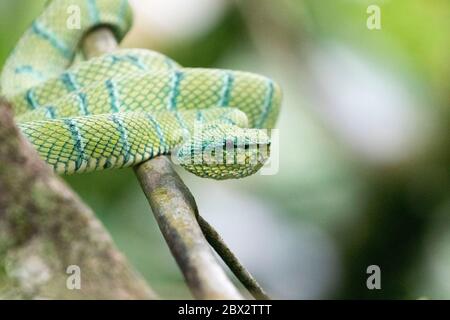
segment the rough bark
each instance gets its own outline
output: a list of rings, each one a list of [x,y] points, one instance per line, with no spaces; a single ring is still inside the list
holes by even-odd
[[[22,137],[14,123],[11,108],[7,103],[0,101],[0,298],[53,299],[150,299],[155,297],[152,291],[116,248],[107,232],[92,212],[40,158],[31,145]],[[69,276],[66,272],[69,265],[78,265],[81,271],[81,289],[70,290],[65,284]]]

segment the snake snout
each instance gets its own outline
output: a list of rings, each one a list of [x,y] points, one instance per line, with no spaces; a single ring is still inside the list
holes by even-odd
[[[220,132],[214,131],[207,131],[203,132],[200,138],[194,136],[182,145],[176,152],[177,160],[185,169],[198,176],[220,180],[242,178],[256,173],[264,164],[270,156],[270,140],[267,134],[263,130],[257,129],[244,129],[231,126],[227,128],[221,128]]]

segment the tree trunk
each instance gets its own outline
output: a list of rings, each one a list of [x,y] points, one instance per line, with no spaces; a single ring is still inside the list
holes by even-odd
[[[90,209],[78,197],[39,157],[36,151],[21,135],[13,120],[11,107],[7,103],[0,101],[0,298],[29,299],[151,299],[156,297],[153,292],[144,281],[132,268],[122,254],[118,251],[109,235]],[[78,269],[80,282],[77,282]],[[76,288],[77,284],[81,285],[80,289]],[[78,266],[71,269],[71,265]]]

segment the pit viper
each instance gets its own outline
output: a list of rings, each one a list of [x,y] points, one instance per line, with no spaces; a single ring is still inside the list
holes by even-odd
[[[217,179],[241,178],[257,172],[269,156],[270,136],[265,129],[273,128],[280,109],[281,99],[281,88],[270,78],[248,72],[201,68],[185,68],[163,54],[145,49],[120,49],[92,59],[85,59],[80,46],[86,33],[100,26],[110,27],[119,43],[129,31],[132,21],[132,12],[127,0],[54,0],[48,2],[43,11],[21,37],[4,65],[0,80],[1,93],[12,103],[20,130],[36,149],[42,158],[61,175],[132,166],[159,155],[170,155],[185,169],[201,177]],[[78,25],[70,22],[74,14],[79,14]]]

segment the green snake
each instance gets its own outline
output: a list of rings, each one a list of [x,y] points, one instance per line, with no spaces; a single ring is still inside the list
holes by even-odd
[[[57,173],[68,174],[131,166],[160,155],[171,155],[182,167],[198,176],[217,179],[240,178],[255,173],[269,157],[270,136],[265,129],[273,128],[280,109],[281,93],[279,86],[269,78],[246,72],[216,69],[184,68],[169,58],[157,52],[141,49],[122,49],[88,60],[84,58],[79,46],[85,35],[96,27],[108,26],[120,42],[131,26],[132,14],[127,0],[54,0],[48,2],[42,13],[20,39],[4,66],[0,80],[1,93],[13,104],[19,129],[36,149],[40,155]],[[80,26],[74,28],[68,25],[69,7],[78,9]]]

